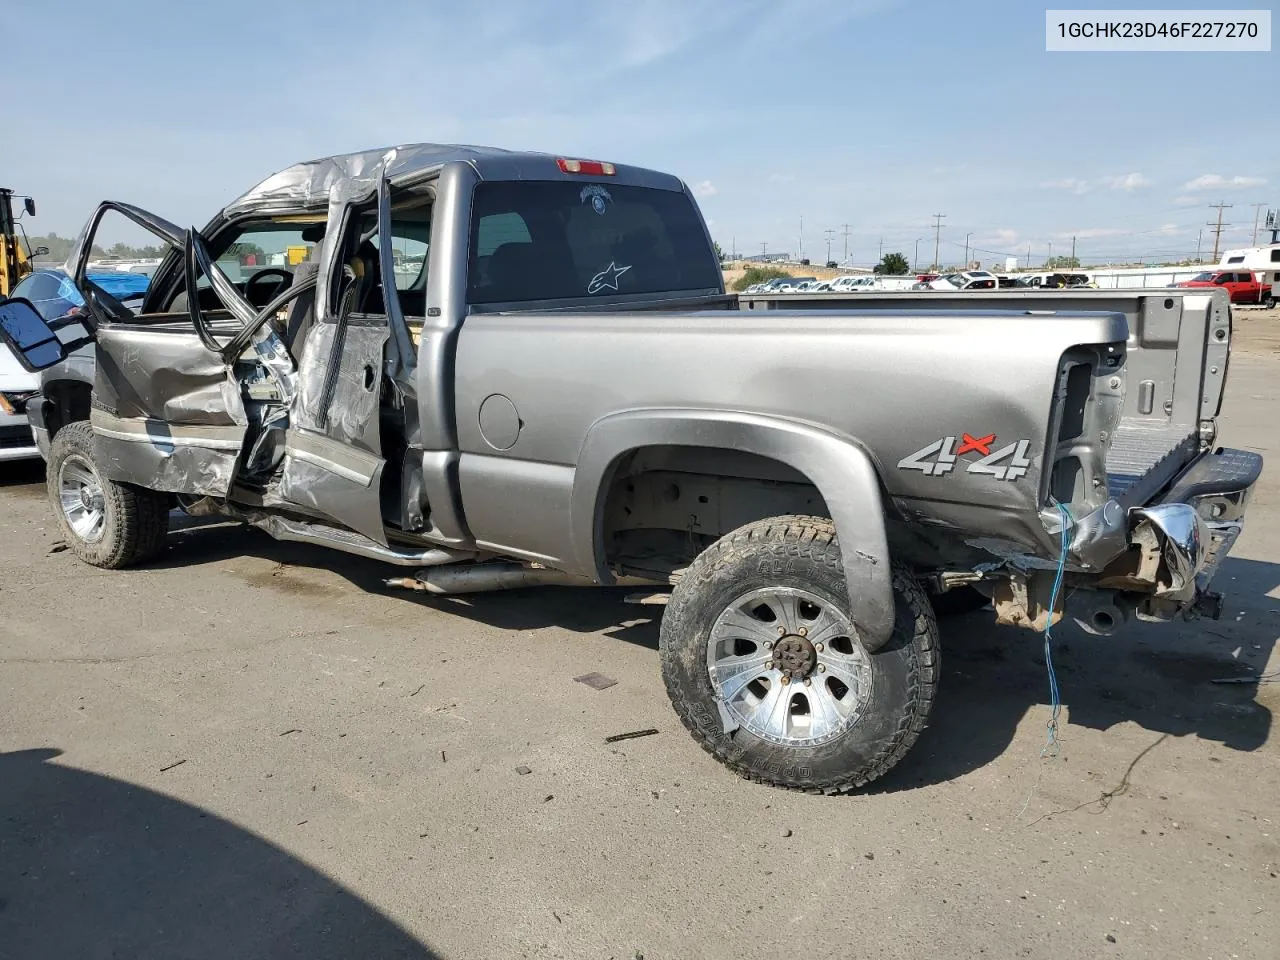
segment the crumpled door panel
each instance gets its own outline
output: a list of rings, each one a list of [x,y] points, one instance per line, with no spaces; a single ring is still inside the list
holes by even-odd
[[[378,542],[386,543],[379,490],[382,467],[379,408],[384,356],[389,334],[385,318],[349,316],[342,321],[317,322],[309,332],[299,363],[299,396],[294,405],[293,421],[286,439],[286,453],[280,491],[285,500],[319,510]]]
[[[238,385],[220,355],[208,349],[192,331],[156,330],[112,324],[99,328],[92,421],[103,469],[111,479],[163,491],[225,497],[231,487],[248,425]]]

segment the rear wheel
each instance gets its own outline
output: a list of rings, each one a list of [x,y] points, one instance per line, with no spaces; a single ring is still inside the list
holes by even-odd
[[[88,422],[82,421],[64,426],[55,436],[51,447],[47,470],[48,493],[60,527],[69,546],[81,560],[95,566],[114,569],[141,562],[155,555],[162,549],[167,531],[169,503],[167,495],[104,479],[95,461],[93,432]]]
[[[923,728],[935,693],[938,664],[937,625],[923,589],[907,569],[893,569],[896,621],[891,639],[873,653],[866,650],[851,621],[841,555],[832,524],[823,518],[783,517],[750,524],[725,536],[696,559],[673,591],[663,619],[660,644],[663,675],[673,705],[691,734],[718,760],[748,779],[813,792],[836,793],[855,789],[883,775],[905,755]]]

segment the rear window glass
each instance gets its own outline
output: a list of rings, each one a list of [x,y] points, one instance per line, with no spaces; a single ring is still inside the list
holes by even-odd
[[[596,182],[513,181],[482,183],[476,189],[470,242],[469,301],[477,304],[613,296],[719,288],[722,279],[696,208],[686,194],[665,190]]]

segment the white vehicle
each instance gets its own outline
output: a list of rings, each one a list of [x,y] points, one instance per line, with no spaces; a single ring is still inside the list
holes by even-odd
[[[891,275],[872,278],[872,283],[867,287],[863,288],[866,292],[879,291],[893,291],[910,290],[914,288],[917,281],[913,275]]]
[[[1089,273],[1076,270],[1057,271],[1018,275],[1019,286],[1031,288],[1047,288],[1054,289],[1086,287],[1093,283],[1093,279]]]
[[[948,274],[927,283],[922,289],[929,289],[953,292],[959,290],[996,289],[997,285],[997,280],[994,274],[987,271],[965,271],[958,273]]]
[[[876,278],[869,276],[845,275],[835,278],[831,283],[831,291],[836,292],[850,292],[863,289],[870,289]]]
[[[26,401],[39,390],[38,376],[24,370],[10,350],[4,346],[0,346],[0,461],[6,461],[36,458],[40,457],[26,413]]]
[[[796,293],[801,291],[805,284],[809,283],[816,282],[816,278],[812,277],[790,277],[772,281],[775,285],[771,287],[772,292],[791,293]]]

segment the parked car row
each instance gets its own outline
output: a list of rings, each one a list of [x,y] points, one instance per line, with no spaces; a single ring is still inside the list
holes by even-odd
[[[843,293],[900,290],[908,290],[913,288],[920,279],[915,276],[846,275],[827,280],[820,280],[810,277],[795,277],[779,278],[750,286],[743,293],[750,294],[818,293],[823,292]]]
[[[948,292],[959,290],[990,290],[1000,288],[1039,289],[1065,289],[1097,286],[1088,273],[1059,271],[1030,274],[996,274],[983,270],[968,270],[946,273],[923,273],[899,276],[871,275],[848,275],[822,281],[809,277],[793,277],[779,278],[751,286],[745,290],[746,294],[812,293],[823,292],[846,293],[877,292],[900,290],[936,290]]]

